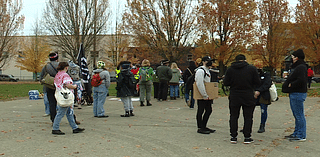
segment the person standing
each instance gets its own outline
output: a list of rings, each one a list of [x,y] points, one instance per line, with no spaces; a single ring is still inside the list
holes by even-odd
[[[182,76],[185,86],[184,84],[185,88],[185,100],[188,105],[191,108],[189,109],[193,109],[194,107],[195,99],[194,101],[193,94],[193,84],[188,85],[187,82],[189,77],[195,74],[195,69],[197,68],[195,63],[194,61],[190,61],[189,63],[189,67],[187,68],[183,74],[183,78]],[[191,96],[190,94],[191,92]]]
[[[172,77],[170,81],[169,80],[170,90],[170,99],[172,100],[176,100],[177,97],[179,97],[179,82],[181,77],[182,77],[179,69],[177,64],[176,63],[172,63],[171,66],[172,73]]]
[[[42,116],[45,117],[50,116],[50,107],[48,98],[46,90],[46,88],[47,87],[43,86],[44,98],[43,96],[45,107],[45,114]]]
[[[255,64],[255,65],[258,70],[259,77],[261,82],[260,84],[255,90],[256,105],[259,105],[261,109],[261,119],[260,126],[258,132],[258,133],[262,133],[265,132],[265,124],[267,120],[268,114],[267,110],[269,105],[271,104],[271,101],[269,89],[270,88],[272,84],[271,77],[269,73],[263,71],[263,69],[262,64],[258,63]]]
[[[168,86],[168,82],[171,80],[172,76],[172,70],[168,67],[169,65],[169,60],[164,60],[162,61],[161,62],[161,66],[158,67],[156,71],[156,75],[158,76],[159,80],[159,86],[158,101],[167,101]]]
[[[145,59],[142,62],[142,67],[139,68],[139,85],[140,91],[140,106],[145,106],[144,104],[145,98],[146,96],[147,104],[145,105],[149,106],[152,106],[151,102],[150,104],[151,99],[152,85],[153,73],[154,75],[153,69],[154,68],[150,67],[150,63],[149,60]]]
[[[108,89],[110,85],[110,76],[109,72],[105,69],[105,63],[102,61],[98,61],[97,64],[97,69],[93,70],[93,73],[99,75],[101,80],[101,84],[99,86],[95,87],[93,87],[93,100],[94,98],[93,105],[93,111],[94,117],[102,118],[106,118],[110,116],[106,115],[105,116],[104,104],[108,93]],[[92,79],[93,81],[93,78]]]
[[[253,119],[253,115],[255,107],[255,103],[254,92],[255,88],[260,84],[260,79],[256,67],[250,65],[246,62],[246,58],[242,53],[236,56],[235,60],[227,70],[223,81],[225,86],[230,86],[229,104],[230,116],[229,124],[230,126],[230,133],[231,137],[230,142],[234,144],[238,143],[237,142],[238,128],[238,120],[241,107],[243,111],[244,121],[243,133],[245,138],[243,143],[249,144],[255,141],[251,138]]]
[[[56,115],[54,120],[52,134],[59,135],[64,135],[65,133],[60,130],[59,127],[61,121],[64,116],[65,115],[66,115],[69,123],[73,131],[73,133],[80,133],[84,131],[86,129],[80,128],[79,128],[75,122],[73,111],[73,106],[69,107],[62,107],[59,105],[57,106],[58,110],[57,115]],[[56,88],[57,91],[59,91],[63,88],[68,88],[72,90],[77,88],[77,85],[73,85],[73,83],[71,77],[66,73],[68,69],[69,66],[67,62],[60,62],[57,68],[58,72],[55,77],[54,80],[54,84]]]
[[[289,93],[290,105],[293,115],[295,119],[295,129],[292,135],[284,136],[291,141],[302,141],[300,142],[306,141],[306,120],[304,112],[304,102],[307,96],[307,65],[305,61],[304,62],[305,56],[305,55],[302,49],[298,49],[298,50],[293,52],[291,56],[292,58],[293,63],[291,67],[290,73],[287,79],[282,86],[282,92],[285,93]]]
[[[133,73],[130,71],[131,63],[130,61],[121,61],[120,64],[121,69],[119,74],[118,74],[116,90],[117,90],[117,97],[120,97],[121,101],[123,102],[125,113],[124,115],[119,115],[122,117],[126,117],[135,116],[133,112],[133,106],[131,98],[134,96],[135,84],[135,79]]]
[[[213,98],[209,97],[206,91],[205,84],[206,82],[210,82],[211,78],[210,71],[209,73],[209,68],[212,64],[212,59],[208,56],[206,56],[202,58],[202,66],[200,66],[197,70],[196,68],[195,79],[195,83],[199,91],[203,98],[204,99],[199,99],[197,100],[198,108],[196,117],[197,121],[197,125],[198,129],[197,132],[203,134],[208,134],[213,133],[217,130],[213,130],[209,128],[207,128],[207,123],[212,112],[212,108]]]
[[[154,95],[154,99],[158,99],[159,95],[159,79],[157,75],[155,74],[155,70],[153,73],[154,73],[152,83],[153,81]],[[157,64],[154,69],[155,69],[159,66]]]
[[[50,76],[55,77],[55,76],[58,72],[57,68],[59,63],[58,60],[59,58],[58,53],[51,53],[50,52],[49,57],[50,62],[45,65],[42,69],[40,76],[40,80],[42,80],[44,77],[47,72]],[[53,124],[57,111],[56,113],[57,102],[56,99],[54,95],[55,93],[55,89],[52,89],[45,86],[45,88],[44,86],[47,95],[48,103],[49,101],[50,113],[50,118]]]
[[[312,87],[311,86],[312,81],[312,77],[314,77],[314,72],[311,68],[311,66],[308,66],[307,74],[308,76],[308,88]]]

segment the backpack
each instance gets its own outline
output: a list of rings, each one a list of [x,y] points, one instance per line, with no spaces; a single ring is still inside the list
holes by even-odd
[[[192,75],[187,78],[186,84],[186,88],[189,90],[193,89],[193,85],[195,81],[195,73],[196,73],[195,71]],[[204,70],[205,71],[203,68],[198,68]],[[206,72],[204,76],[205,78],[206,74]]]
[[[149,68],[140,68],[139,74],[140,78],[140,81],[145,82],[146,82],[152,79],[150,76],[149,72]]]
[[[91,84],[93,87],[97,87],[101,85],[102,84],[102,80],[100,76],[100,73],[95,73],[92,78],[91,83]]]
[[[80,67],[74,64],[70,64],[70,65],[67,72],[74,82],[75,81],[76,81],[80,79],[80,75],[79,77],[80,71]]]

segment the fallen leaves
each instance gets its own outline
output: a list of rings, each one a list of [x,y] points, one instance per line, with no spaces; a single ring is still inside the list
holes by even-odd
[[[200,148],[196,146],[191,149],[198,149]]]
[[[0,154],[0,156],[5,155],[5,153],[1,153],[3,154]]]
[[[15,140],[18,142],[24,142],[26,140]]]
[[[48,142],[53,143],[55,141],[50,141],[52,140],[48,141]]]
[[[140,148],[142,146],[140,145],[136,145],[137,148]]]

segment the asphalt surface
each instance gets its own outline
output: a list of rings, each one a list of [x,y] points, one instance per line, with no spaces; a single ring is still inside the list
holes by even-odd
[[[167,102],[158,102],[153,99],[152,102],[153,106],[148,106],[140,107],[138,102],[134,102],[135,112],[136,116],[132,117],[120,117],[124,112],[122,103],[119,101],[106,100],[104,107],[109,118],[93,118],[92,106],[85,106],[81,109],[75,109],[76,114],[81,123],[79,127],[87,129],[83,133],[73,134],[66,118],[64,117],[59,128],[67,134],[58,136],[51,134],[52,127],[49,117],[43,117],[44,111],[43,99],[35,100],[22,99],[11,101],[0,102],[0,156],[11,156],[15,157],[26,156],[99,156],[122,157],[126,156],[135,157],[149,157],[153,156],[160,157],[210,157],[215,156],[232,157],[239,156],[243,157],[266,156],[274,157],[285,156],[318,157],[320,153],[319,139],[320,131],[319,118],[320,98],[316,97],[308,97],[305,103],[305,110],[307,121],[307,141],[303,142],[291,142],[283,137],[292,133],[294,128],[294,119],[289,106],[289,97],[281,97],[279,101],[273,103],[268,110],[269,116],[267,121],[265,133],[257,133],[260,121],[260,107],[255,108],[254,121],[252,137],[256,142],[249,144],[243,144],[243,134],[239,134],[237,144],[230,144],[229,127],[228,123],[229,119],[228,99],[225,96],[214,101],[213,108],[213,112],[208,123],[208,127],[217,130],[215,133],[207,135],[197,133],[196,121],[195,117],[196,113],[196,109],[190,110],[182,99],[174,100]],[[243,126],[243,119],[240,115],[239,122],[239,126]]]

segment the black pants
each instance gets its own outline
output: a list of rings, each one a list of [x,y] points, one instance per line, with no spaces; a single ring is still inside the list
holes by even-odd
[[[238,120],[240,112],[240,108],[242,107],[243,112],[244,122],[243,133],[245,138],[247,138],[251,137],[253,120],[253,115],[255,107],[255,105],[250,106],[240,105],[229,105],[230,115],[229,126],[230,124],[230,135],[233,137],[237,137],[238,133]]]
[[[157,99],[158,99],[159,89],[159,83],[157,82],[153,82],[154,90],[154,98]]]
[[[203,129],[207,127],[207,123],[212,112],[212,108],[211,103],[212,105],[212,100],[197,100],[198,108],[196,117],[197,121],[197,127]]]
[[[50,109],[50,118],[53,123],[55,118],[56,114],[56,111],[57,103],[56,99],[54,95],[55,94],[55,90],[53,89],[51,89],[47,88],[46,91],[47,91],[47,95],[49,103]]]
[[[159,100],[161,99],[165,101],[166,99],[167,101],[168,89],[168,81],[162,80],[161,79],[159,83],[159,87],[158,100]]]
[[[308,88],[310,88],[311,87],[312,77],[308,77]]]

